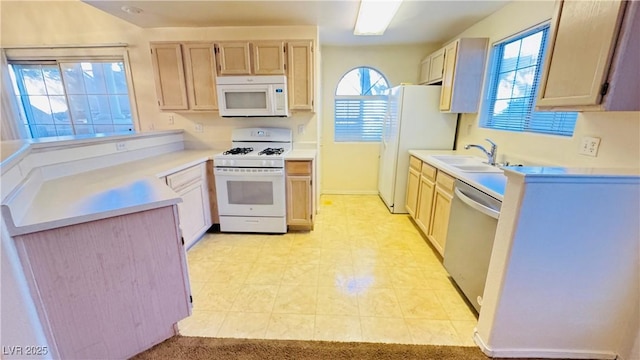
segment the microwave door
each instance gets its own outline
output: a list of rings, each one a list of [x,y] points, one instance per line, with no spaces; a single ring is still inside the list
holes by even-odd
[[[219,90],[220,108],[220,114],[223,116],[263,116],[272,114],[273,110],[270,93],[271,90],[269,85],[256,85],[249,86],[245,85],[240,86],[228,85]]]

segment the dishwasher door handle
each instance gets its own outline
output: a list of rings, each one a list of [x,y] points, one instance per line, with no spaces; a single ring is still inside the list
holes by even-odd
[[[457,188],[454,189],[455,193],[458,198],[466,204],[476,210],[482,213],[495,219],[499,219],[500,212],[475,201],[463,193]]]

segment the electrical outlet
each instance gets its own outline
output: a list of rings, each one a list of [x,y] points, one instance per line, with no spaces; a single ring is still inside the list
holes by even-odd
[[[174,123],[174,115],[170,114],[168,117],[168,121],[169,125],[173,125]]]
[[[589,156],[596,157],[599,147],[600,142],[601,138],[591,137],[583,137],[582,140],[580,148],[580,154],[586,155]]]
[[[203,131],[203,125],[200,123],[196,123],[195,127],[195,131],[199,133],[202,133]]]
[[[128,148],[126,148],[126,143],[124,142],[120,142],[116,143],[116,151],[124,151]]]
[[[305,130],[305,125],[303,124],[299,124],[298,127],[298,134],[304,134]]]

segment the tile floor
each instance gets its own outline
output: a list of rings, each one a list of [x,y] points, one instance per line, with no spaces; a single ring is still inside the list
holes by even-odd
[[[474,346],[472,335],[477,319],[450,281],[438,257],[406,215],[391,215],[377,195],[325,195],[321,197],[320,212],[317,216],[314,231],[289,233],[284,235],[208,234],[187,252],[194,304],[192,316],[178,323],[181,334],[189,336],[278,339],[353,341]]]

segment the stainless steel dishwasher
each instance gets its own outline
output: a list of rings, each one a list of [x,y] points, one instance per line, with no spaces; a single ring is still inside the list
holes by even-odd
[[[456,179],[448,227],[448,232],[444,252],[444,266],[453,279],[473,306],[479,313],[481,305],[498,219],[502,203],[498,200],[475,188],[459,180]]]

